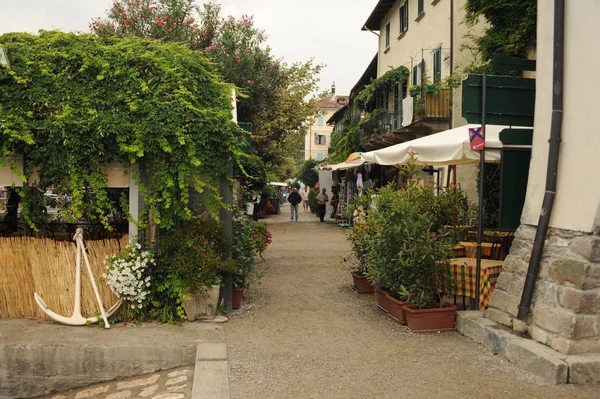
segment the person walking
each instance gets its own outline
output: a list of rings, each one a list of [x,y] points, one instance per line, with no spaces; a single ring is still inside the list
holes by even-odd
[[[323,223],[326,210],[326,206],[329,199],[325,188],[323,188],[321,193],[318,194],[316,198],[318,202],[319,217],[321,222]]]
[[[297,190],[296,188],[292,188],[292,192],[290,193],[288,197],[288,201],[291,205],[291,213],[290,218],[293,223],[294,220],[298,221],[299,218],[298,213],[299,204],[302,202],[302,198],[300,194]]]
[[[308,188],[305,184],[304,190],[300,192],[302,199],[304,211],[305,211],[309,208],[308,199]]]

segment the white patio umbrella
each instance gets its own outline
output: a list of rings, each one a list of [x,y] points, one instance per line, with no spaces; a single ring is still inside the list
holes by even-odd
[[[375,163],[381,165],[392,165],[405,163],[410,159],[411,154],[415,154],[417,164],[438,166],[445,165],[455,165],[476,164],[480,162],[480,152],[470,150],[469,128],[477,128],[481,125],[470,124],[388,147],[378,150],[362,153],[361,158],[367,163]],[[501,158],[500,149],[503,145],[498,136],[502,130],[510,128],[509,126],[493,125],[486,125],[485,135],[486,147],[485,158],[486,162],[499,162]]]

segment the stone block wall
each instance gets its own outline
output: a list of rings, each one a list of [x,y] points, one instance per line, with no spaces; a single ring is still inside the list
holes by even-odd
[[[532,303],[530,316],[526,322],[521,321],[516,318],[530,258],[536,230],[533,226],[521,225],[515,234],[515,238],[492,296],[489,307],[485,313],[485,317],[522,333],[566,355],[595,352],[600,354],[600,235],[557,229],[550,229],[545,246]]]

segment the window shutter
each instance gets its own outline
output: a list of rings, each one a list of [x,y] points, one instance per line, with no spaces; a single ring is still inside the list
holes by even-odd
[[[418,65],[413,67],[412,79],[412,83],[413,85],[417,85],[418,80]]]
[[[405,9],[404,16],[405,21],[404,22],[404,31],[407,31],[408,29],[408,12],[409,14],[408,5],[408,0],[407,0],[404,5]]]
[[[328,136],[324,135],[322,136],[323,140],[322,144],[325,145],[327,144],[327,137]]]

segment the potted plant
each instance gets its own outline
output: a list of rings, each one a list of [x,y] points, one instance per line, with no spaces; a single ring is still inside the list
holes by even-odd
[[[236,265],[230,255],[230,250],[227,243],[225,231],[221,223],[216,221],[205,213],[184,223],[169,236],[161,240],[159,252],[160,262],[164,268],[163,272],[167,277],[165,285],[179,287],[183,295],[176,299],[178,306],[182,307],[188,320],[192,321],[198,318],[211,318],[215,316],[223,273],[236,273]]]
[[[410,329],[416,332],[453,330],[456,306],[445,304],[443,298],[443,287],[451,282],[448,264],[454,245],[451,235],[446,232],[445,226],[451,212],[443,209],[454,196],[451,192],[441,192],[437,196],[430,187],[410,183],[404,193],[406,200],[411,206],[406,208],[402,223],[404,224],[403,247],[399,253],[395,263],[397,279],[394,286],[394,290],[400,300],[406,302],[402,307],[405,314],[406,321]]]
[[[255,273],[256,265],[256,254],[262,257],[262,253],[271,242],[271,235],[268,231],[264,222],[257,222],[244,215],[239,211],[235,211],[233,218],[232,257],[236,265],[236,272],[234,278],[233,296],[232,305],[233,309],[239,309],[241,306],[244,289],[248,288],[252,282],[262,279],[262,272]]]
[[[372,192],[368,191],[362,195],[353,197],[352,205],[354,222],[350,231],[346,238],[351,242],[353,255],[356,260],[351,275],[353,279],[353,287],[357,292],[362,294],[374,292],[374,287],[368,277],[368,273],[370,269],[370,260],[369,253],[371,245],[370,241],[374,230],[373,226],[366,222],[366,215],[365,208],[369,210]],[[345,257],[343,261],[349,261]]]

